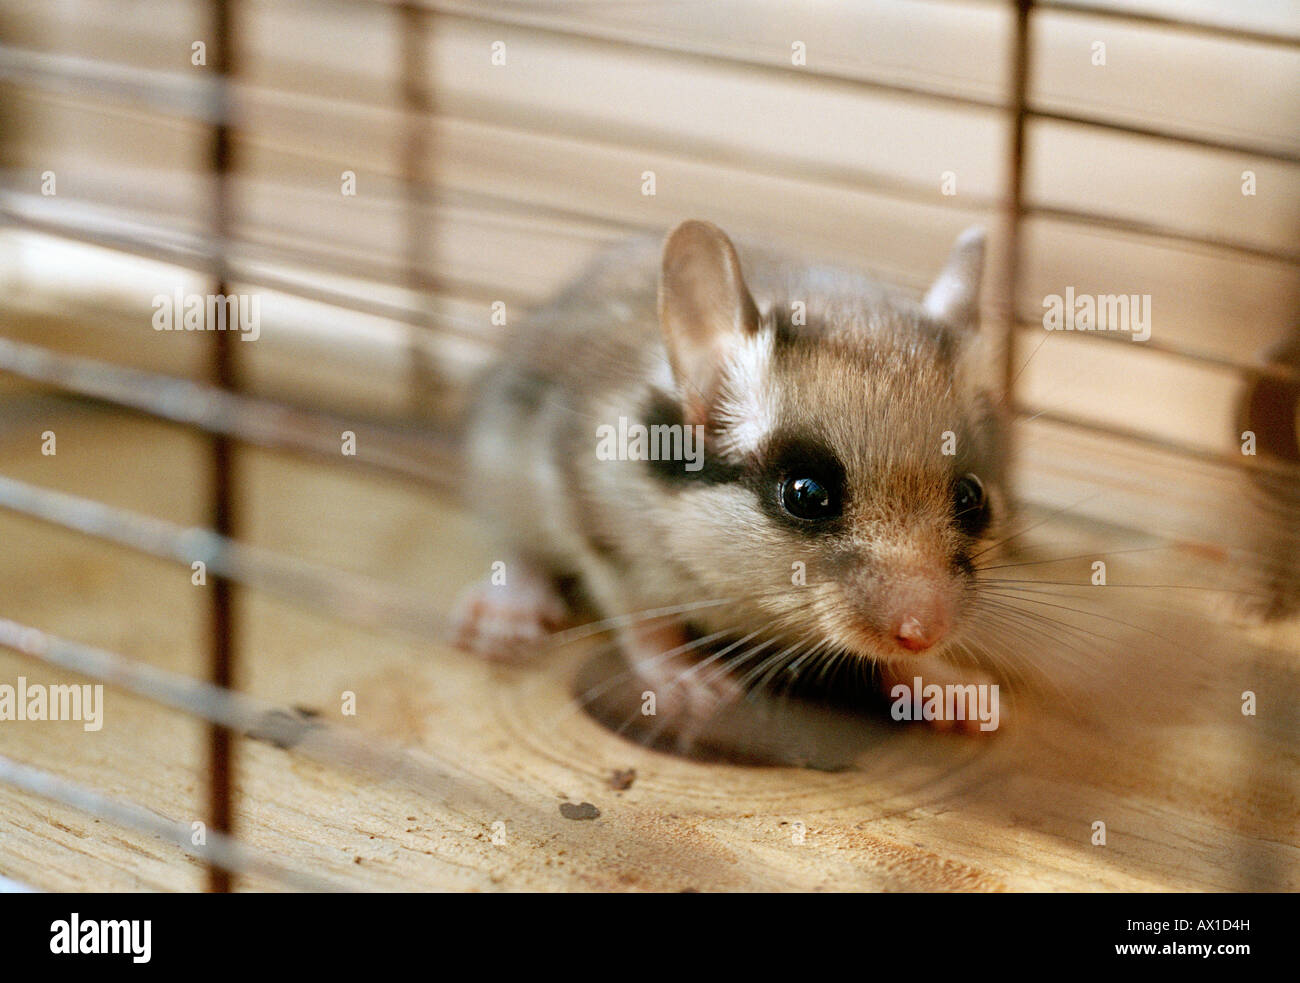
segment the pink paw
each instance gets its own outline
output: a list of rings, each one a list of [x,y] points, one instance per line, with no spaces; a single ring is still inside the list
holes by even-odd
[[[740,701],[745,693],[737,680],[717,666],[700,662],[682,650],[693,649],[680,626],[669,625],[656,628],[642,626],[632,629],[625,638],[634,671],[641,686],[646,687],[641,700],[653,693],[657,729],[674,734],[679,751],[688,752],[700,737],[707,734],[723,709]]]
[[[505,584],[496,584],[486,579],[465,590],[458,601],[454,618],[456,647],[493,661],[518,662],[539,654],[548,635],[565,626],[568,616],[567,606],[548,579],[538,575],[515,572]]]

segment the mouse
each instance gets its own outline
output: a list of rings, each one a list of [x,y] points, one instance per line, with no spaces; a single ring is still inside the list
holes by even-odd
[[[979,608],[978,565],[994,555],[1014,505],[1007,485],[1008,423],[978,311],[986,237],[978,226],[961,234],[923,297],[854,269],[805,260],[757,242],[734,242],[718,225],[692,218],[661,237],[639,236],[606,248],[558,295],[515,325],[473,395],[465,421],[468,502],[495,544],[493,573],[463,592],[455,616],[456,644],[487,659],[517,662],[547,650],[546,641],[594,612],[608,628],[637,700],[650,695],[657,713],[688,739],[724,706],[734,705],[758,687],[847,665],[887,691],[913,681],[988,680],[967,631]]]

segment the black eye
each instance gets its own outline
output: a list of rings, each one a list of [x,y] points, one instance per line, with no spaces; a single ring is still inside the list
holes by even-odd
[[[977,536],[987,528],[990,518],[990,511],[984,487],[978,477],[973,474],[967,474],[958,480],[954,488],[953,498],[954,512],[957,523],[964,533],[972,537]]]
[[[815,521],[833,518],[839,515],[841,506],[838,489],[829,481],[805,475],[797,475],[784,479],[781,488],[781,500],[783,508],[791,515],[801,519]]]

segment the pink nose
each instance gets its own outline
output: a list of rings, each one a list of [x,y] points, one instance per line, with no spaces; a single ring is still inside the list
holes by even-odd
[[[936,612],[924,622],[914,614],[905,615],[895,625],[893,634],[896,642],[903,648],[912,652],[918,652],[926,650],[942,639],[946,632],[945,620]]]

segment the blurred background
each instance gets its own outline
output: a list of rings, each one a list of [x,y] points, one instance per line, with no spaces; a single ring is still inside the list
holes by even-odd
[[[472,541],[445,493],[456,490],[455,422],[467,388],[505,328],[564,284],[602,244],[695,217],[792,252],[870,270],[920,293],[963,228],[982,222],[992,234],[983,317],[1002,348],[998,371],[1019,419],[1017,488],[1028,505],[1061,510],[1122,543],[1177,542],[1198,560],[1187,576],[1238,587],[1251,613],[1276,620],[1296,610],[1297,384],[1300,357],[1300,7],[1292,0],[1093,0],[1013,4],[988,0],[713,0],[698,3],[639,0],[4,0],[0,31],[0,471],[16,482],[0,495],[0,615],[198,675],[210,675],[212,616],[183,569],[34,521],[43,488],[184,526],[214,527],[268,552],[420,594],[438,608],[466,578]],[[252,590],[234,611],[240,686],[274,700],[329,704],[360,658],[383,661],[386,642],[303,617]],[[196,763],[206,753],[199,725],[144,710],[116,738],[131,747],[113,781],[143,799],[170,785],[178,812],[204,810]],[[1143,343],[1116,332],[1045,333],[1043,298],[1074,293],[1150,295],[1152,333]],[[154,330],[155,298],[179,293],[257,298],[259,338]],[[23,736],[31,756],[77,780],[101,778],[109,754],[51,757],[47,739]],[[164,857],[151,874],[106,862],[91,882],[183,885]],[[231,405],[173,385],[180,378],[239,393]],[[337,673],[314,662],[323,646],[351,652]],[[338,454],[341,431],[361,434],[355,462]],[[40,454],[45,431],[60,434],[58,456]],[[1245,429],[1258,435],[1257,454],[1242,454]],[[206,429],[229,435],[214,455]],[[51,835],[32,818],[33,844]]]

